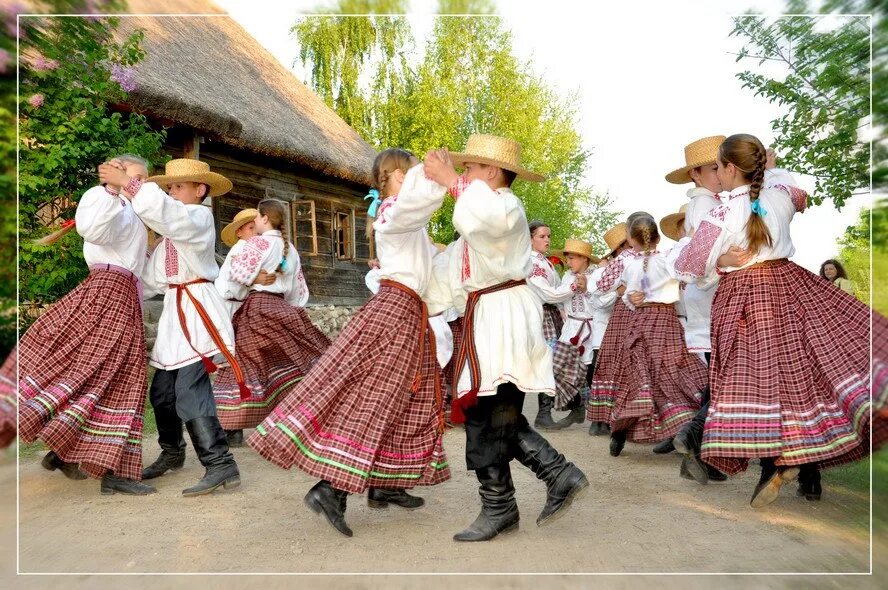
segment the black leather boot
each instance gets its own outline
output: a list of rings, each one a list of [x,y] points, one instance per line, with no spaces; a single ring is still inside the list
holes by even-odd
[[[53,451],[49,451],[44,457],[41,464],[45,469],[52,471],[58,469],[68,478],[74,480],[83,480],[89,477],[80,470],[78,464],[65,462]]]
[[[368,506],[372,508],[381,509],[387,508],[390,503],[404,508],[411,509],[422,507],[425,502],[423,498],[409,495],[404,489],[389,489],[369,488],[368,493]]]
[[[520,517],[517,504],[514,498],[515,491],[508,463],[489,466],[475,471],[480,483],[479,494],[481,498],[482,508],[476,520],[466,529],[453,536],[454,540],[460,542],[474,542],[490,540],[499,534],[511,531],[518,527]]]
[[[566,428],[574,424],[582,424],[585,420],[585,408],[581,397],[578,393],[571,402],[565,409],[570,410],[570,412],[567,416],[556,422],[556,426],[560,429]]]
[[[776,467],[773,458],[763,458],[760,460],[761,466],[761,473],[760,480],[755,489],[751,499],[750,504],[753,508],[761,508],[773,502],[779,496],[779,491],[783,484],[796,478],[800,471],[798,467]]]
[[[605,422],[591,422],[589,430],[589,436],[601,436],[610,434],[610,429],[609,425]]]
[[[588,487],[589,483],[583,472],[554,448],[538,433],[527,427],[517,432],[517,444],[513,452],[515,459],[533,471],[536,476],[547,485],[547,501],[536,522],[539,526],[553,521],[556,516],[560,516],[564,509],[568,508],[580,491]]]
[[[654,454],[667,454],[673,452],[675,449],[673,442],[671,438],[668,438],[663,440],[658,443],[651,449]]]
[[[188,497],[208,494],[221,486],[228,488],[233,488],[240,485],[239,471],[233,456],[229,450],[224,431],[216,416],[206,416],[187,421],[186,426],[201,464],[205,467],[205,475],[196,485],[190,488],[183,490],[182,495]]]
[[[797,494],[804,497],[809,501],[816,501],[820,500],[822,495],[821,478],[820,472],[816,463],[809,463],[801,466],[798,476],[798,484]]]
[[[119,477],[109,472],[102,478],[100,489],[102,495],[111,495],[118,493],[129,495],[146,495],[156,493],[157,490],[152,486],[135,480]]]
[[[323,514],[331,525],[339,532],[348,537],[353,537],[353,532],[345,521],[344,517],[348,492],[335,489],[326,480],[321,480],[311,488],[304,498],[305,505],[315,513]]]
[[[542,430],[558,430],[560,426],[552,419],[552,411],[554,407],[554,398],[544,393],[538,393],[538,399],[539,409],[533,425]]]
[[[155,416],[158,432],[158,439],[161,450],[160,456],[150,465],[142,470],[142,480],[152,479],[162,475],[169,470],[177,470],[183,467],[185,458],[185,451],[186,445],[182,430],[183,424],[174,409],[158,407],[155,411]]]
[[[244,447],[244,441],[243,430],[226,430],[225,433],[227,442],[230,448]]]
[[[610,455],[617,458],[621,453],[625,445],[627,438],[627,431],[612,432],[609,448]]]

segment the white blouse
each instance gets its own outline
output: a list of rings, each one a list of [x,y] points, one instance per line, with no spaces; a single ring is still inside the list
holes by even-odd
[[[666,262],[666,255],[658,251],[648,253],[639,253],[627,263],[623,275],[623,279],[626,285],[626,290],[623,296],[623,301],[631,311],[636,309],[629,300],[629,295],[633,292],[644,292],[645,303],[657,303],[672,304],[679,300],[679,282],[670,275]],[[647,258],[647,269],[643,268]]]
[[[554,267],[545,255],[532,250],[530,257],[532,268],[527,280],[534,293],[546,304],[559,305],[571,299],[574,292],[567,286],[565,286]]]
[[[688,190],[687,195],[689,200],[685,214],[684,227],[685,235],[690,237],[708,213],[710,211],[721,204],[721,199],[714,193],[704,187],[695,187]]]
[[[287,302],[293,306],[304,307],[310,296],[301,266],[299,254],[293,244],[289,242],[286,270],[278,273],[274,282],[269,285],[252,285],[261,270],[272,273],[277,271],[283,258],[284,240],[280,230],[269,230],[248,240],[232,259],[229,272],[229,279],[245,290],[282,294]]]
[[[461,236],[455,245],[449,268],[450,282],[454,305],[460,314],[464,314],[468,293],[508,281],[526,279],[532,272],[530,235],[524,207],[510,188],[494,190],[479,179],[462,186],[450,189],[457,198],[453,219],[454,226]],[[524,392],[543,392],[554,396],[555,390],[551,351],[542,337],[543,311],[540,299],[527,284],[481,296],[476,306],[473,325],[465,329],[474,329],[476,348],[480,364],[480,387],[478,395],[494,395],[499,384],[511,382]],[[462,370],[458,381],[457,396],[465,395],[470,389],[470,375],[467,364]]]
[[[717,261],[720,256],[728,251],[731,246],[747,247],[746,225],[752,212],[747,184],[734,189],[723,204],[709,212],[692,238],[681,240],[672,259],[673,274],[684,281],[711,284],[716,271]],[[762,246],[759,251],[745,266],[749,266],[764,261],[791,257],[795,252],[790,233],[790,224],[795,213],[803,211],[807,202],[807,193],[794,186],[776,185],[762,189],[758,199],[765,212],[761,218],[767,227],[773,242],[771,246]],[[725,274],[740,269],[731,267],[718,269]]]
[[[424,176],[422,163],[408,170],[398,195],[386,198],[379,206],[376,219],[373,224],[377,256],[380,264],[379,278],[393,280],[410,288],[421,297],[425,295],[432,273],[432,258],[438,252],[429,238],[426,227],[432,216],[442,204],[447,189]]]
[[[147,230],[127,199],[110,192],[103,187],[98,186],[90,189],[80,198],[75,214],[76,231],[84,239],[83,254],[87,265],[100,264],[110,264],[125,268],[141,279],[147,263]]]
[[[604,268],[590,267],[585,272],[587,279],[587,291],[581,292],[575,289],[576,275],[570,270],[566,271],[561,284],[573,293],[571,298],[560,305],[566,317],[559,341],[572,344],[571,338],[578,337],[576,345],[584,347],[580,358],[584,364],[589,364],[593,361],[594,350],[599,348],[614,304],[617,297],[616,292],[597,293],[594,287],[597,275],[603,274]]]

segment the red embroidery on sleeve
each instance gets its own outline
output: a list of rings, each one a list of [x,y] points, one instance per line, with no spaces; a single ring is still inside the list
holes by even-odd
[[[463,251],[462,255],[462,259],[461,280],[464,282],[468,280],[471,276],[471,271],[469,257],[469,252],[468,243],[464,241]]]
[[[138,193],[142,186],[144,182],[143,180],[133,177],[129,181],[122,189],[129,195],[134,196]]]
[[[689,243],[682,251],[675,263],[675,270],[680,273],[698,277],[704,276],[708,259],[716,241],[723,230],[705,219],[700,225]]]
[[[165,255],[165,271],[167,279],[179,275],[178,252],[171,239],[165,237],[164,239]]]
[[[729,205],[723,204],[711,210],[708,214],[708,216],[723,222],[725,220],[726,216],[730,209]]]
[[[387,223],[388,217],[386,214],[387,210],[397,201],[398,196],[394,195],[385,199],[380,205],[378,209],[376,218],[383,224]]]
[[[596,290],[605,292],[610,290],[617,279],[623,274],[625,257],[619,256],[607,266],[604,271],[601,278],[596,282]]]
[[[463,176],[459,176],[450,186],[448,190],[451,195],[456,199],[458,199],[469,185],[469,181]]]
[[[788,186],[780,184],[773,187],[784,191],[788,194],[795,207],[797,212],[802,212],[806,208],[808,200],[808,193],[801,188]]]
[[[532,271],[530,277],[536,277],[538,276],[543,278],[548,279],[549,276],[547,271],[540,265],[535,262],[534,261]]]

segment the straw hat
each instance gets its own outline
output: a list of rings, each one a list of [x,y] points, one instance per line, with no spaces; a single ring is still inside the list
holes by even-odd
[[[684,222],[686,214],[687,204],[683,204],[680,208],[678,213],[674,213],[666,216],[660,220],[659,227],[662,234],[677,242],[681,239],[681,232]]]
[[[464,152],[457,152],[449,154],[455,166],[461,166],[468,162],[474,162],[491,165],[516,173],[517,177],[528,181],[537,182],[545,181],[545,177],[524,168],[520,165],[521,147],[517,141],[492,135],[473,134],[468,139]]]
[[[611,257],[615,252],[627,239],[628,225],[624,222],[620,222],[606,232],[603,238],[610,251],[605,257]]]
[[[716,136],[706,137],[695,141],[685,147],[685,157],[686,165],[671,172],[665,176],[667,182],[675,184],[684,184],[692,181],[688,171],[698,167],[715,163],[720,145],[727,138],[721,134]]]
[[[585,257],[590,260],[590,264],[596,264],[601,260],[593,254],[593,247],[591,243],[582,240],[572,239],[565,240],[565,245],[563,249],[554,251],[551,253],[563,259],[567,253],[577,254]]]
[[[165,174],[149,177],[146,181],[155,183],[163,187],[178,182],[194,182],[208,185],[210,187],[208,197],[214,197],[222,195],[230,191],[233,185],[230,180],[219,174],[210,171],[209,165],[204,162],[192,159],[184,158],[170,160],[166,165]]]
[[[236,214],[233,221],[224,227],[221,233],[221,239],[227,246],[231,247],[239,241],[236,233],[242,226],[254,220],[259,214],[258,210],[253,208],[249,208],[240,211]]]

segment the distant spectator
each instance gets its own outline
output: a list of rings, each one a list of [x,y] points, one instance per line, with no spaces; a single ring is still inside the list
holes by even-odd
[[[847,278],[847,274],[841,263],[834,259],[829,259],[822,264],[819,272],[820,276],[834,283],[835,285],[851,295],[855,295],[853,288],[853,283]]]

